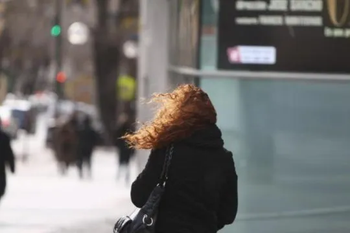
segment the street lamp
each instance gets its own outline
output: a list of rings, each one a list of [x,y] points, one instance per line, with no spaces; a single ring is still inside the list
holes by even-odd
[[[89,30],[87,26],[83,23],[79,22],[74,22],[76,23],[71,24],[69,28],[68,29],[68,39],[71,44],[76,45],[80,45],[85,44],[88,40],[89,34]]]
[[[127,58],[132,59],[136,58],[138,55],[138,47],[135,41],[129,40],[130,41],[126,41],[123,45],[123,50],[124,54]]]

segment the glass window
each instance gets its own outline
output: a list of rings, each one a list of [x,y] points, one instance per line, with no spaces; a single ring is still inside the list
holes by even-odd
[[[190,67],[197,68],[198,48],[197,50],[198,44],[199,20],[199,0],[181,0],[177,1],[173,1],[170,3],[171,19],[170,34],[171,36],[170,41],[170,45],[172,53],[170,60],[172,65]]]
[[[178,40],[178,5],[179,1],[169,1],[169,50],[169,63],[172,65],[177,65],[178,57],[178,50],[177,46]]]
[[[346,232],[350,230],[348,223],[350,213],[343,212],[350,209],[350,106],[347,102],[350,98],[350,83],[320,83],[301,81],[236,80],[231,78],[218,78],[214,80],[202,79],[201,86],[210,96],[218,112],[218,124],[222,130],[227,148],[233,149],[239,178],[239,215],[237,221],[222,232],[240,232],[244,233],[267,232],[296,232],[300,233],[319,232]]]
[[[200,32],[200,50],[199,67],[203,70],[216,70],[217,50],[217,32],[216,34],[217,26],[217,12],[218,0],[203,0],[202,3],[201,29]]]
[[[169,87],[174,88],[178,87],[181,84],[187,83],[196,84],[198,78],[191,76],[184,75],[173,72],[169,72],[170,79],[169,80],[169,84],[168,82]]]
[[[202,77],[200,83],[201,87],[209,94],[218,112],[218,125],[222,130],[226,147],[234,152],[239,179],[239,212],[236,223],[220,231],[226,233],[238,232],[243,233],[297,233],[324,232],[350,232],[350,123],[350,82],[325,82],[274,80],[253,80],[216,77],[206,78]],[[203,0],[200,45],[200,66],[202,70],[216,70],[216,1]]]

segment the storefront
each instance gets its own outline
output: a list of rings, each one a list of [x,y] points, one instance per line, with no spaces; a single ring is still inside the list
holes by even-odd
[[[350,216],[350,133],[350,69],[347,63],[350,58],[345,49],[349,42],[350,31],[344,26],[349,15],[337,16],[335,1],[238,1],[226,1],[208,0],[176,0],[168,1],[168,9],[164,10],[168,16],[167,81],[170,86],[185,82],[192,82],[201,86],[210,96],[218,112],[218,124],[223,132],[226,147],[233,151],[239,176],[239,214],[235,223],[221,232],[262,233],[285,233],[293,232],[304,233],[325,231],[332,232],[350,230],[347,220]],[[350,1],[346,0],[343,7],[350,7]],[[251,53],[252,48],[256,52],[252,58]],[[270,16],[282,15],[276,18]]]

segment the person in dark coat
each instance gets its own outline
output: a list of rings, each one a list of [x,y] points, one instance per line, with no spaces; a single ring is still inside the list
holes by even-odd
[[[73,118],[66,122],[57,122],[57,125],[53,133],[53,145],[54,153],[57,163],[58,161],[58,166],[59,170],[62,175],[66,175],[70,165],[75,165],[77,161],[78,152],[77,151],[78,144],[77,125],[76,120],[77,119]]]
[[[1,130],[1,118],[0,121],[0,199],[4,196],[6,188],[6,166],[10,166],[9,167],[12,173],[15,173],[15,160],[13,152],[11,146],[10,142],[10,138],[6,133]]]
[[[130,147],[126,141],[122,138],[121,137],[128,133],[132,132],[134,131],[133,124],[130,117],[126,116],[128,115],[124,113],[122,114],[121,114],[118,120],[118,126],[115,134],[115,146],[117,147],[119,154],[119,165],[117,178],[120,179],[123,174],[125,177],[126,182],[129,182],[130,175],[129,166],[130,160],[133,155],[135,151],[134,149]]]
[[[89,116],[86,116],[84,120],[83,121],[82,127],[78,129],[78,150],[77,148],[78,155],[78,159],[77,164],[80,178],[83,178],[83,174],[84,166],[87,168],[89,177],[91,178],[92,176],[91,163],[93,151],[95,147],[97,144],[98,137],[97,133],[93,128],[91,124],[91,120]]]
[[[192,85],[181,85],[171,93],[159,94],[154,96],[152,102],[161,103],[153,121],[144,125],[133,134],[129,134],[124,137],[132,146],[138,149],[152,149],[148,161],[144,169],[133,183],[131,190],[131,199],[135,206],[141,208],[146,202],[151,192],[159,181],[165,157],[166,148],[173,144],[174,150],[169,170],[169,174],[164,195],[161,201],[155,227],[157,233],[214,233],[235,220],[238,207],[237,176],[232,153],[225,149],[220,129],[216,125],[216,112],[207,94],[199,88]]]

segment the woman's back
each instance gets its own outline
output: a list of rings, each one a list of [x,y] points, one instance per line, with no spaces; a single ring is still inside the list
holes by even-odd
[[[198,232],[205,233],[209,233],[216,232],[225,225],[233,222],[235,218],[237,210],[237,178],[231,153],[224,149],[220,131],[214,123],[204,129],[198,130],[191,136],[174,144],[175,148],[170,167],[169,176],[167,183],[166,190],[160,205],[156,228],[158,232],[165,233],[194,233]],[[139,176],[132,186],[131,198],[134,204],[139,207],[144,205],[150,193],[159,180],[165,156],[165,149],[153,150],[145,169]]]

